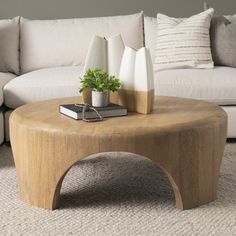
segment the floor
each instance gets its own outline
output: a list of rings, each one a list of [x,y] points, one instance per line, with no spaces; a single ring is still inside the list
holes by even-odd
[[[59,210],[51,211],[32,207],[20,201],[13,159],[10,146],[4,145],[0,146],[0,235],[96,235],[100,236],[151,235],[225,235],[236,235],[236,141],[229,140],[226,147],[221,170],[218,195],[218,199],[211,203],[192,210],[182,211],[175,209],[173,192],[165,175],[150,161],[140,156],[118,153],[102,154],[90,157],[77,163],[68,173],[63,183],[61,195],[61,206]]]

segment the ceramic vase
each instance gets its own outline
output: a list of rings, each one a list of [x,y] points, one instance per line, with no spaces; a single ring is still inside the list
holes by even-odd
[[[109,98],[108,94],[109,95],[108,91],[104,92],[92,91],[92,106],[97,107],[103,107],[108,105],[108,96]]]
[[[83,75],[89,69],[94,69],[98,68],[106,71],[111,75],[118,77],[119,75],[121,62],[125,46],[123,41],[121,35],[116,35],[108,39],[105,38],[100,36],[95,35],[92,39],[89,46],[85,62],[84,70]],[[91,102],[91,91],[88,90],[83,92],[83,97],[84,101]]]
[[[119,76],[121,80],[122,84],[122,88],[119,93],[119,104],[124,105],[128,108],[128,111],[134,111],[140,113],[146,114],[150,113],[153,109],[154,101],[154,90],[153,71],[153,67],[150,53],[149,49],[143,47],[137,51],[129,47],[125,47],[125,50],[122,58]]]

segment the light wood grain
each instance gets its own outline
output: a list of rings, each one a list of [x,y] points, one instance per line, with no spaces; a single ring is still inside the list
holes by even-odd
[[[60,189],[64,176],[74,163],[92,154],[102,152],[123,151],[142,155],[150,159],[166,173],[174,190],[177,209],[189,209],[215,200],[216,196],[220,166],[226,140],[227,120],[226,113],[218,106],[202,101],[169,97],[156,97],[153,113],[147,115],[131,113],[126,117],[120,117],[107,119],[102,122],[88,123],[71,119],[58,113],[58,104],[75,103],[81,102],[81,98],[64,98],[25,105],[15,110],[10,117],[10,136],[20,190],[21,200],[42,208],[54,209],[59,206]]]
[[[135,112],[143,114],[148,114],[152,112],[154,104],[154,89],[147,91],[141,91],[127,90],[121,89],[117,92],[111,92],[110,90],[109,97],[109,102],[125,106],[129,112]],[[91,90],[87,89],[85,90],[84,90],[82,94],[83,98],[83,102],[88,104],[92,104],[92,100],[91,98],[92,94]]]
[[[154,104],[154,89],[149,91],[144,91],[124,90],[122,89],[117,92],[111,93],[110,94],[110,101],[117,104],[126,106],[128,111],[133,112],[135,112],[143,114],[148,114],[152,112]]]

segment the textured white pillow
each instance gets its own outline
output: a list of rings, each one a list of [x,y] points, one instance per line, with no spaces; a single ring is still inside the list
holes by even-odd
[[[6,20],[0,20],[0,72],[13,72],[11,73],[19,74],[19,17],[14,18]]]
[[[152,61],[154,62],[155,56],[156,38],[157,30],[157,19],[153,17],[144,16],[144,30],[145,46],[150,49],[151,57],[152,57]]]
[[[172,18],[162,14],[157,14],[157,36],[155,57],[155,61],[154,66],[155,70],[160,70],[178,68],[212,68],[214,66],[211,53],[209,31],[211,19],[214,13],[214,9],[211,8],[199,14],[193,16],[189,18]]]
[[[138,48],[143,47],[143,26],[142,19],[143,15],[142,12],[137,14],[121,16],[90,18],[69,19],[57,20],[31,20],[21,19],[21,40],[20,44],[21,48],[20,56],[22,73],[28,72],[34,70],[44,68],[62,66],[76,66],[84,64],[90,40],[95,35],[103,36],[109,38],[117,34],[121,34],[125,44],[131,47]]]

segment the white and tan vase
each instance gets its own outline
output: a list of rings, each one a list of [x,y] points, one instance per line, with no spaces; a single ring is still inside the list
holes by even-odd
[[[124,105],[128,108],[128,111],[134,111],[140,113],[146,114],[150,113],[153,109],[154,101],[154,92],[153,69],[152,62],[150,53],[149,49],[143,47],[137,51],[129,47],[126,47],[122,58],[120,72],[119,77],[122,83],[122,88],[119,92],[119,99],[118,97],[119,104]]]

